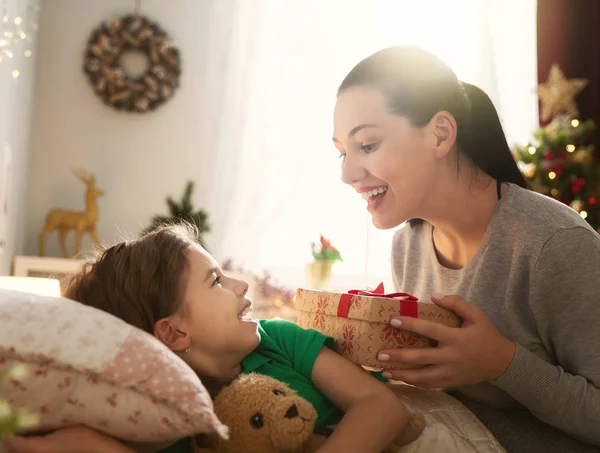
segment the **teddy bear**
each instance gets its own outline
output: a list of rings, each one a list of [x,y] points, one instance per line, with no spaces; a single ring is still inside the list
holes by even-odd
[[[214,401],[215,413],[223,423],[229,427],[229,440],[224,440],[215,434],[196,439],[194,446],[194,453],[284,453],[288,452],[301,453],[314,453],[327,439],[327,430],[323,430],[323,435],[314,432],[317,413],[311,404],[282,382],[268,376],[252,373],[239,377],[219,392]],[[395,453],[403,446],[417,439],[423,431],[425,422],[422,414],[411,414],[408,425],[384,453]]]

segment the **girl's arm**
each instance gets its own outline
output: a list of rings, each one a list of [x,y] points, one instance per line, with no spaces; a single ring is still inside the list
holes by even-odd
[[[381,453],[407,425],[409,414],[401,400],[384,384],[354,364],[327,348],[323,346],[313,367],[312,376],[313,383],[328,399],[346,414],[333,433],[318,451],[318,453]]]

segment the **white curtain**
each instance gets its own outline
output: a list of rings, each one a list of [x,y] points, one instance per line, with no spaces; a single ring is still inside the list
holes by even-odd
[[[304,266],[310,259],[310,243],[324,233],[340,250],[345,261],[335,266],[334,286],[372,286],[381,281],[389,281],[389,256],[392,231],[378,231],[371,226],[363,201],[340,181],[338,154],[332,144],[332,114],[337,87],[349,70],[363,58],[384,47],[406,44],[417,45],[434,52],[451,65],[461,79],[479,85],[489,93],[499,110],[509,142],[526,141],[537,124],[536,4],[536,0],[422,0],[418,2],[410,0],[255,0],[251,2],[220,0],[214,2],[216,11],[227,12],[220,18],[232,26],[233,37],[221,41],[229,43],[215,50],[227,63],[218,78],[219,91],[207,86],[214,94],[214,105],[219,104],[214,124],[218,131],[217,145],[213,152],[215,169],[213,204],[211,210],[215,231],[211,237],[211,250],[221,261],[231,257],[234,263],[258,272],[268,269],[283,282],[292,286],[304,285]]]

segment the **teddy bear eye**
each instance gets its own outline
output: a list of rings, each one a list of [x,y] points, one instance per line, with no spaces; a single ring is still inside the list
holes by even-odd
[[[250,422],[251,426],[256,429],[260,429],[264,426],[264,422],[263,415],[260,413],[256,413],[251,417]]]
[[[285,395],[283,391],[275,389],[277,390],[273,390],[273,394],[276,396],[283,396]]]

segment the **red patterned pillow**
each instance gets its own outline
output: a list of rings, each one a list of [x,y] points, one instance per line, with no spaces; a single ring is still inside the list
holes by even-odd
[[[0,400],[4,399],[14,406],[26,409],[40,415],[39,430],[49,430],[76,424],[84,424],[115,437],[138,442],[167,442],[191,435],[216,431],[226,438],[227,430],[214,413],[212,401],[200,380],[190,367],[154,337],[104,312],[64,298],[52,298],[0,289],[0,375],[5,372],[14,364],[25,364],[30,372],[24,380],[0,382]]]

